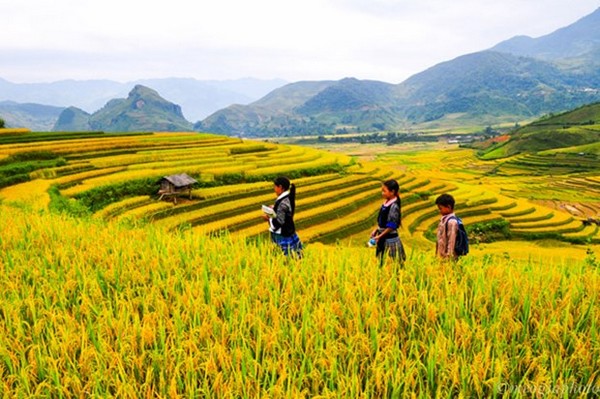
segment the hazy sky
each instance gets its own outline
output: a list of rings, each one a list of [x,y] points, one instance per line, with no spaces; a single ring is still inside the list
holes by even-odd
[[[516,35],[541,36],[572,23],[600,7],[599,0],[257,0],[161,0],[0,0],[0,77],[15,82],[36,82],[66,79],[109,79],[124,81],[146,78],[175,77],[193,77],[198,79],[281,78],[289,81],[337,79],[353,77],[399,83],[413,74],[460,55],[485,49]]]

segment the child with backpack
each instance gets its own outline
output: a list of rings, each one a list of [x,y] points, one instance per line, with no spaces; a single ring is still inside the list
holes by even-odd
[[[382,185],[382,196],[384,201],[379,211],[377,223],[377,227],[372,231],[371,236],[370,245],[376,246],[376,255],[380,260],[380,265],[383,265],[385,252],[393,259],[397,259],[402,263],[406,259],[406,255],[398,233],[398,230],[401,225],[401,201],[399,195],[399,184],[395,179],[386,180]]]
[[[295,227],[294,220],[296,189],[295,185],[291,183],[289,179],[285,177],[277,177],[274,181],[274,190],[277,195],[276,201],[272,209],[265,209],[264,205],[262,209],[266,212],[263,216],[264,220],[268,221],[272,241],[278,245],[286,256],[291,255],[301,259],[302,255],[302,244],[296,232]]]
[[[457,260],[459,256],[467,255],[468,251],[468,241],[467,234],[461,219],[456,216],[454,212],[455,201],[452,195],[447,194],[443,194],[436,198],[436,204],[442,216],[437,231],[437,237],[436,254],[439,258]]]

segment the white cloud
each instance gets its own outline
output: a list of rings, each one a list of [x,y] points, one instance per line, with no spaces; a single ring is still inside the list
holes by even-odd
[[[150,0],[105,0],[101,2],[85,0],[29,0],[0,3],[3,26],[0,38],[0,77],[15,81],[100,78],[123,80],[151,77],[190,76],[202,79],[223,79],[250,76],[265,78],[279,77],[290,80],[313,79],[337,79],[347,76],[398,82],[430,66],[466,53],[482,50],[518,34],[541,36],[571,23],[596,9],[597,0],[566,1],[562,0],[422,0],[309,0],[299,1],[277,0],[162,1]]]

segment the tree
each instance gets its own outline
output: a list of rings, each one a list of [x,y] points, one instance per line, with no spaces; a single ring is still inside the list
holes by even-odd
[[[0,118],[0,128],[4,128],[5,126],[5,122],[4,120]]]
[[[394,132],[389,132],[387,135],[387,145],[390,146],[398,143],[399,142],[399,138],[397,134]]]

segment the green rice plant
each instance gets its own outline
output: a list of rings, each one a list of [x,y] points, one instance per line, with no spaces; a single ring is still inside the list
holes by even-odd
[[[490,210],[497,212],[500,211],[504,211],[515,208],[517,205],[518,204],[514,201],[510,201],[512,202],[508,202],[505,204],[499,204],[495,206],[490,207]]]
[[[553,220],[549,222],[539,223],[540,222],[518,223],[513,223],[511,220],[511,227],[515,229],[521,229],[519,230],[528,229],[533,229],[552,228],[566,225],[571,223],[575,221],[573,217],[564,215],[566,216],[561,215],[562,217],[553,218]],[[576,222],[579,224],[581,222]]]
[[[126,170],[122,167],[111,167],[113,168],[99,169],[95,169],[66,175],[53,179],[53,181],[60,186],[70,185],[84,181],[86,179],[106,175],[108,175]]]
[[[92,212],[96,212],[110,204],[128,198],[143,195],[147,196],[156,193],[157,183],[157,179],[141,179],[131,181],[98,187],[84,191],[73,198],[80,202]],[[60,194],[64,194],[65,189]]]
[[[425,187],[431,183],[431,181],[429,180],[422,180],[414,183],[410,185],[401,187],[400,191],[403,192],[408,192],[415,191],[416,189]]]
[[[136,221],[137,220],[150,218],[152,214],[159,210],[172,208],[174,205],[171,203],[161,201],[156,203],[156,201],[151,203],[145,202],[145,205],[136,204],[137,206],[131,208],[119,213],[116,217],[117,220],[123,220],[128,219]]]
[[[39,170],[32,172],[30,176],[34,179],[40,178],[44,178],[48,179],[67,175],[89,171],[94,169],[93,165],[88,162],[69,162],[68,166],[63,166],[47,168]]]
[[[500,215],[506,218],[510,218],[515,217],[527,215],[532,213],[536,211],[535,207],[528,206],[528,204],[522,204],[519,208],[515,210],[511,210],[510,212],[500,212]]]
[[[587,226],[586,226],[580,231],[567,233],[563,233],[564,238],[593,238],[599,235],[600,231],[600,226],[592,224]]]
[[[111,204],[103,208],[99,212],[94,213],[94,217],[104,219],[108,219],[113,217],[125,211],[141,206],[150,204],[154,200],[149,196],[136,196],[119,201]]]
[[[539,214],[535,216],[522,217],[516,218],[511,218],[510,220],[511,224],[515,224],[526,223],[542,221],[551,219],[555,216],[554,212],[550,212],[546,213],[545,211],[541,210]]]

